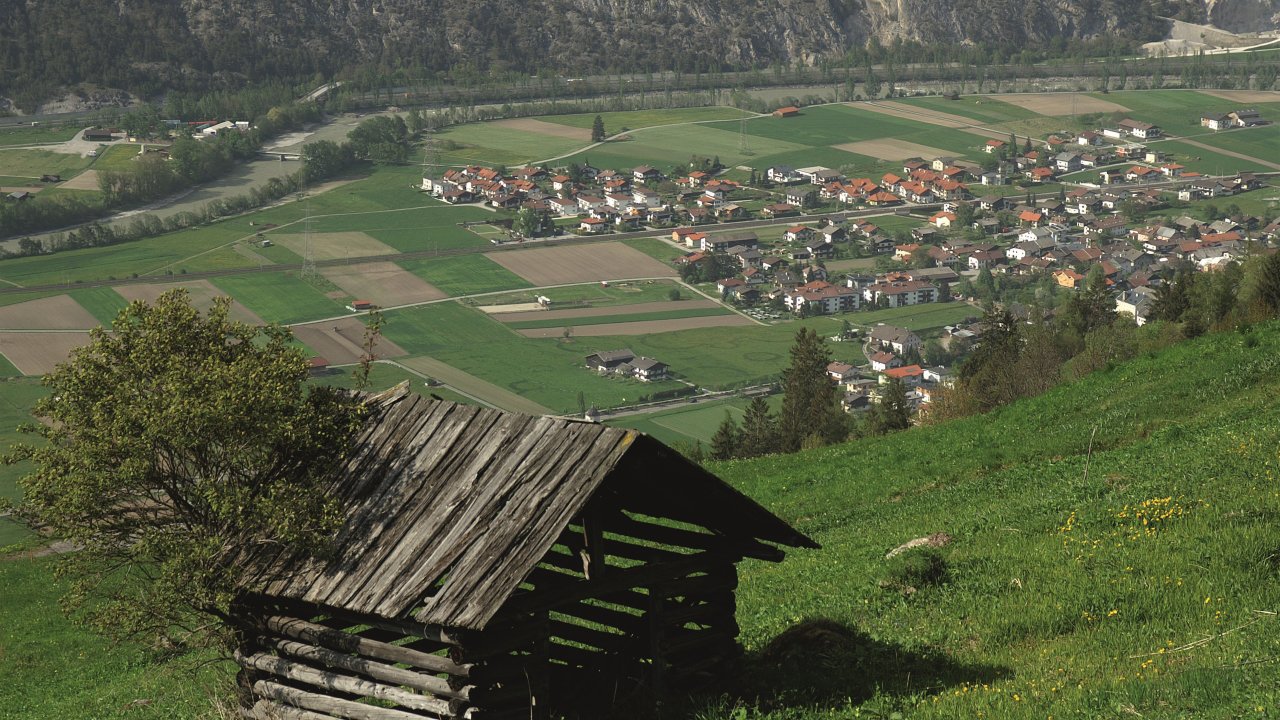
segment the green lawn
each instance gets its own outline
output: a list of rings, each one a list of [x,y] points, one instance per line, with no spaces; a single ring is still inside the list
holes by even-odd
[[[1228,112],[1241,107],[1238,103],[1191,90],[1159,90],[1155,91],[1127,91],[1104,94],[1092,93],[1094,97],[1114,102],[1131,110],[1124,114],[1132,118],[1159,125],[1165,132],[1177,134],[1195,134],[1201,131],[1200,116],[1206,113]]]
[[[976,156],[983,142],[978,135],[878,113],[847,105],[830,105],[805,109],[800,116],[792,118],[762,118],[746,123],[746,132],[753,136],[783,140],[815,147],[833,146],[846,143],[885,138],[900,140],[935,148],[961,156]]]
[[[611,135],[621,131],[625,127],[632,130],[654,126],[682,123],[727,120],[734,120],[744,117],[755,117],[751,114],[733,107],[716,106],[708,107],[657,109],[599,113],[607,133]],[[553,123],[588,129],[592,127],[597,114],[593,113],[542,116],[535,119]]]
[[[144,147],[139,144],[122,143],[113,145],[102,151],[96,159],[92,159],[92,165],[95,170],[130,171],[134,168],[136,160],[140,155]]]
[[[727,414],[736,422],[741,423],[747,401],[740,399],[732,402],[700,403],[683,409],[646,416],[647,425],[659,428],[659,438],[663,440],[662,435],[667,435],[666,442],[677,441],[700,441],[705,444],[709,444],[713,435],[722,423]],[[624,424],[626,419],[609,424]]]
[[[211,282],[251,310],[265,321],[283,324],[301,323],[349,313],[343,303],[325,296],[325,291],[298,277],[297,272],[280,272],[276,273],[259,273],[213,278]]]
[[[0,130],[0,146],[31,145],[62,142],[72,139],[79,131],[81,127],[57,126],[31,126],[6,127]]]
[[[1280,125],[1273,124],[1267,126],[1201,135],[1193,138],[1197,141],[1215,147],[1267,160],[1273,163],[1280,162]],[[1266,170],[1274,172],[1275,168],[1267,167]],[[1239,159],[1231,158],[1234,162],[1241,163]]]
[[[623,239],[624,244],[664,263],[672,263],[677,258],[684,254],[687,250],[676,247],[666,240],[654,238]]]
[[[5,658],[0,664],[0,703],[8,720],[44,720],[50,718],[92,718],[96,720],[135,720],[140,717],[188,718],[213,717],[211,707],[213,697],[228,700],[235,666],[227,662],[212,662],[213,657],[195,656],[164,664],[153,652],[134,644],[114,645],[70,623],[58,608],[57,597],[68,589],[52,579],[55,558],[32,559],[0,558],[0,583],[5,589],[0,611],[0,648]]]
[[[1273,169],[1259,163],[1221,154],[1193,145],[1171,140],[1158,143],[1153,148],[1174,154],[1174,161],[1185,166],[1190,170],[1204,174],[1231,174],[1238,171],[1251,171],[1260,172],[1273,171]],[[1197,141],[1208,143],[1205,138],[1196,138]]]
[[[738,123],[729,122],[725,124],[654,127],[629,133],[631,140],[612,142],[567,158],[563,162],[589,162],[597,167],[627,168],[642,164],[654,165],[666,170],[674,166],[686,166],[692,156],[712,158],[719,157],[724,165],[735,165],[751,161],[756,157],[805,150],[805,145],[783,135],[773,138],[757,136],[748,138],[748,152],[742,152]],[[767,118],[746,121],[746,134],[753,135],[752,127],[775,119]]]
[[[960,322],[968,318],[980,318],[982,314],[981,310],[964,303],[953,302],[949,303],[936,303],[898,308],[865,311],[848,314],[841,317],[857,325],[873,326],[878,323],[892,324],[915,331],[933,329]]]
[[[6,377],[0,380],[0,448],[7,452],[12,443],[23,437],[16,429],[22,424],[35,422],[29,413],[36,401],[47,393],[37,378]],[[14,500],[20,498],[21,492],[16,482],[30,470],[30,463],[23,462],[15,465],[0,464],[0,498]],[[0,548],[31,535],[26,528],[7,518],[0,518]],[[12,372],[15,376],[17,372],[5,359],[5,374]]]
[[[495,123],[470,123],[451,127],[441,131],[434,136],[440,140],[456,143],[463,147],[443,151],[444,159],[449,162],[515,166],[569,153],[588,145],[589,139],[578,140],[537,133],[521,131],[506,125]]]
[[[530,287],[530,283],[480,253],[453,257],[427,258],[397,261],[398,265],[452,296],[458,296]]]
[[[0,175],[24,179],[28,182],[39,180],[40,176],[47,174],[58,174],[67,180],[89,166],[91,160],[74,154],[68,154],[36,149],[13,149],[0,147]]]
[[[459,222],[490,219],[495,215],[475,207],[456,207],[439,204],[432,204],[426,207],[413,207],[401,210],[372,211],[341,215],[327,215],[313,218],[311,229],[313,233],[363,232],[402,252],[409,252],[466,247],[479,247],[487,244],[485,240],[458,225]],[[306,231],[304,226],[294,225],[282,231],[294,234]]]

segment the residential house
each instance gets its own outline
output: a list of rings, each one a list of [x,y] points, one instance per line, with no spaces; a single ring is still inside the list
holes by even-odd
[[[1127,313],[1134,317],[1136,324],[1140,326],[1146,323],[1149,318],[1155,299],[1156,291],[1149,287],[1139,287],[1123,292],[1117,297],[1115,308],[1117,313]]]
[[[843,383],[858,376],[856,368],[850,364],[836,361],[828,364],[826,371],[830,378],[838,383]]]
[[[825,281],[816,280],[784,292],[784,302],[787,308],[797,314],[805,313],[809,315],[830,314],[855,310],[859,308],[859,297],[857,291],[850,288],[833,285]]]
[[[919,350],[923,343],[917,335],[908,329],[885,324],[879,324],[873,328],[868,337],[870,342],[884,349],[889,350],[899,355],[904,354],[911,350]]]
[[[871,354],[868,358],[870,362],[872,369],[877,372],[882,372],[889,369],[902,366],[902,360],[892,353],[885,351],[880,351]]]
[[[800,182],[804,179],[791,167],[783,165],[771,167],[766,170],[766,178],[771,182],[781,184],[788,184]]]
[[[1161,129],[1157,126],[1152,124],[1130,119],[1125,119],[1118,123],[1119,129],[1134,137],[1142,139],[1149,139],[1161,136]]]
[[[783,234],[783,239],[787,242],[791,243],[798,242],[806,242],[814,237],[814,228],[802,225],[794,225],[786,229]]]
[[[1200,118],[1200,125],[1216,131],[1229,128],[1233,126],[1233,122],[1227,113],[1205,113]]]
[[[1082,166],[1079,154],[1074,152],[1063,152],[1054,157],[1055,165],[1058,171],[1064,173],[1075,172],[1081,169]]]
[[[929,282],[921,281],[895,281],[893,282],[881,282],[867,286],[862,289],[862,298],[864,302],[874,305],[891,308],[903,307],[913,305],[937,302],[939,296],[937,288]]]
[[[784,217],[798,214],[798,210],[796,206],[788,203],[774,203],[764,206],[761,210],[761,216],[769,218]]]

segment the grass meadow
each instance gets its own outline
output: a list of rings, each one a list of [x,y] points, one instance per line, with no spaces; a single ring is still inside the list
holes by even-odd
[[[286,324],[307,322],[324,318],[348,314],[342,302],[327,297],[325,291],[298,276],[297,272],[277,272],[273,273],[259,273],[212,278],[210,282],[245,306],[267,322]]]
[[[751,113],[727,106],[714,106],[710,107],[656,109],[599,113],[608,135],[621,132],[624,127],[631,130],[660,125],[727,120],[755,117]],[[590,129],[597,114],[593,113],[543,116],[535,118],[542,121],[574,127]]]
[[[515,166],[573,152],[588,143],[578,140],[528,132],[519,132],[512,128],[493,123],[470,123],[446,128],[435,135],[437,139],[456,143],[462,147],[442,152],[444,161],[463,164],[476,163]]]
[[[91,160],[74,154],[59,153],[47,150],[33,149],[17,149],[0,147],[0,176],[37,181],[44,174],[58,174],[68,179],[89,166]]]
[[[542,319],[525,321],[505,322],[507,326],[515,330],[581,325],[595,325],[690,318],[729,315],[733,313],[722,306],[712,308],[701,308],[679,309],[646,313],[626,314],[606,316],[594,316],[566,319]]]
[[[39,144],[64,142],[73,138],[81,128],[65,126],[26,126],[7,127],[0,130],[0,147],[7,146],[35,145]]]
[[[451,257],[409,259],[396,261],[398,265],[452,296],[457,296],[495,292],[530,287],[530,283],[494,262],[484,255],[477,254]]]

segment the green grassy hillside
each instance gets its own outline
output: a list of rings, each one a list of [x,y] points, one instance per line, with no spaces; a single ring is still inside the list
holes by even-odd
[[[1261,718],[1280,714],[1280,464],[1280,322],[1250,331],[1205,337],[1116,367],[993,414],[796,455],[720,464],[712,469],[819,541],[823,550],[794,552],[780,564],[743,563],[738,608],[747,661],[729,691],[674,717],[709,719],[1140,717]],[[208,673],[193,681],[168,666],[139,685],[140,649],[111,650],[64,622],[53,603],[56,589],[40,571],[49,560],[0,560],[0,586],[8,588],[0,608],[0,702],[8,717],[198,717],[207,707],[203,694],[188,688],[210,685]],[[888,562],[885,553],[908,540],[942,533],[950,537],[944,547],[914,549]],[[155,701],[148,709],[131,704],[133,697]]]
[[[1280,707],[1280,488],[1280,324],[1246,334],[1227,333],[1176,346],[985,416],[794,456],[722,464],[715,471],[819,540],[823,550],[798,552],[781,564],[744,566],[738,614],[749,656],[742,706],[769,718],[884,717],[899,711],[911,717],[1274,717]],[[952,537],[944,548],[912,550],[890,562],[884,555],[904,542],[938,532]],[[706,717],[732,717],[730,700]],[[818,617],[836,624],[805,624]]]

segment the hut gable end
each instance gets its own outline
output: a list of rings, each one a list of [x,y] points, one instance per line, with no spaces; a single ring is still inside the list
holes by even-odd
[[[332,488],[348,515],[327,559],[259,557],[261,572],[245,589],[254,595],[291,600],[358,614],[468,630],[483,630],[520,590],[558,542],[581,533],[581,517],[589,505],[618,523],[634,522],[622,510],[699,525],[710,530],[714,549],[729,560],[746,556],[780,559],[781,552],[764,542],[816,548],[815,544],[745,496],[656,441],[633,431],[546,417],[538,418],[417,397],[402,387],[372,398],[371,413]],[[555,586],[568,587],[575,579],[566,574]],[[586,547],[569,548],[588,556]]]

